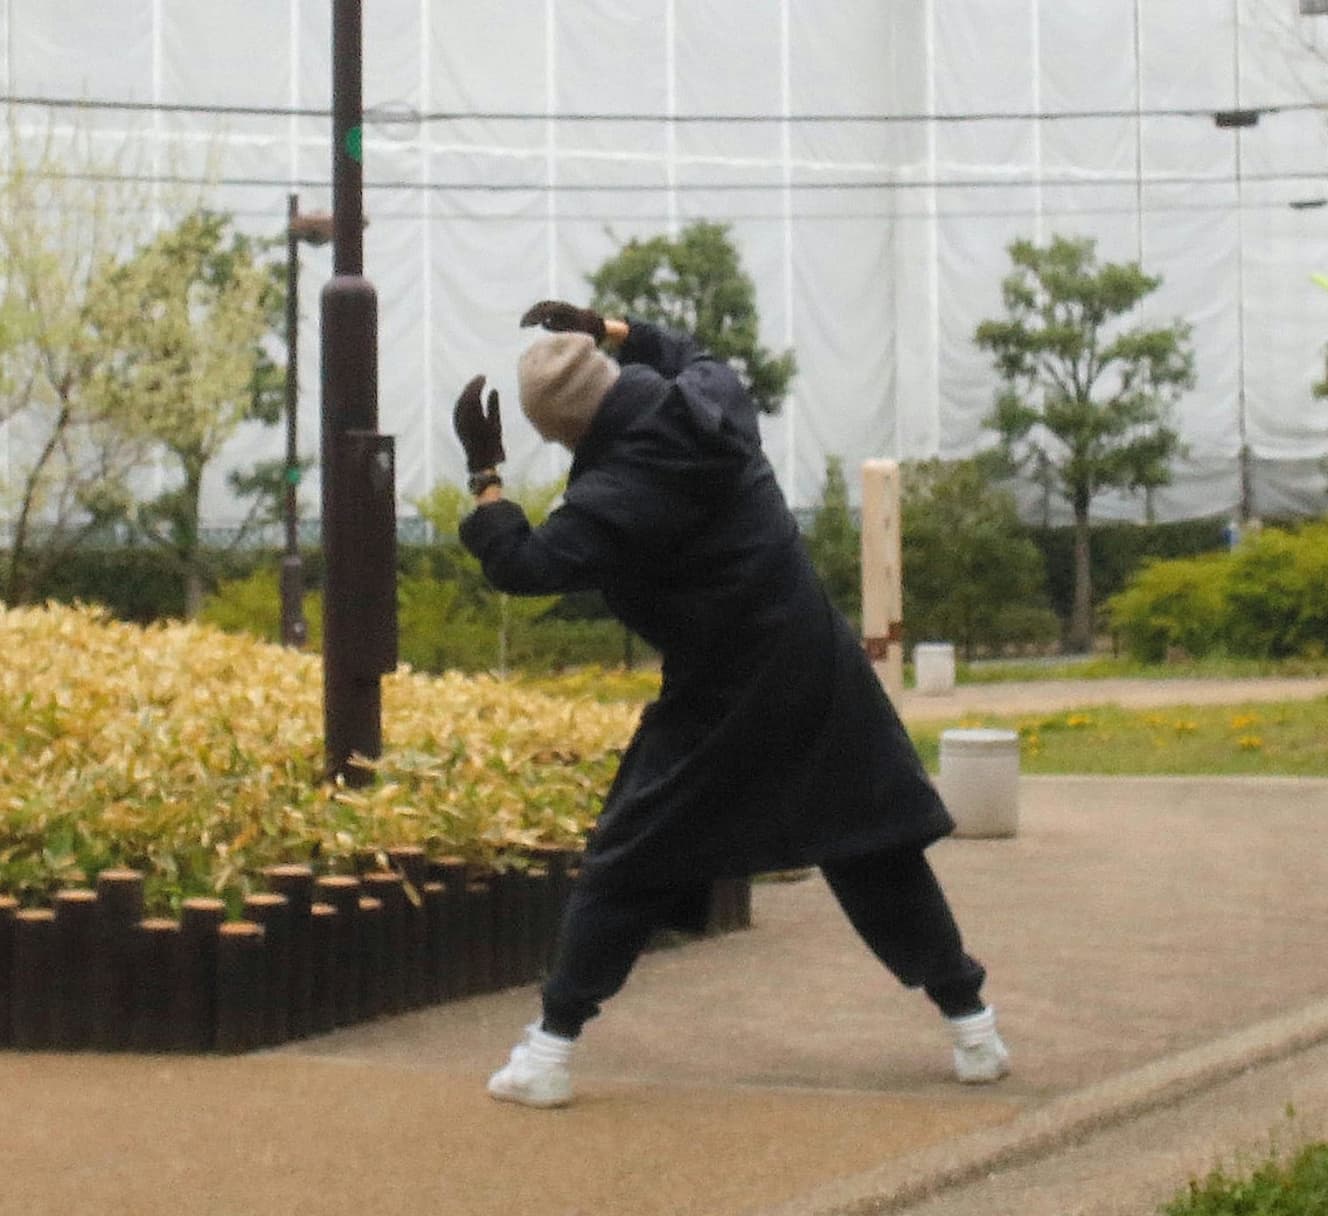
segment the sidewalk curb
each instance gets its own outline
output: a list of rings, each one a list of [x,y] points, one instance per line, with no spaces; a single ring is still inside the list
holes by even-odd
[[[1107,1128],[1172,1105],[1251,1070],[1271,1064],[1328,1041],[1328,1001],[1320,1001],[1288,1016],[1272,1019],[1197,1048],[1182,1052],[1045,1103],[1007,1123],[928,1148],[861,1174],[836,1180],[789,1202],[759,1211],[752,1216],[871,1216],[896,1212],[994,1172],[1025,1165],[1082,1141]]]

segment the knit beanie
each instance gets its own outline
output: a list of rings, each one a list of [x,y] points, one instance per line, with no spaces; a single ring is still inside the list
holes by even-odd
[[[519,397],[523,412],[543,438],[573,449],[587,431],[606,394],[621,373],[618,364],[598,350],[593,338],[583,333],[561,332],[542,336],[523,353],[518,362]]]

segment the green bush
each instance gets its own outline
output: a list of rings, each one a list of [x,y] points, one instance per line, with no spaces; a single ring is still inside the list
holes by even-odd
[[[416,557],[416,572],[398,577],[398,659],[415,670],[435,673],[451,669],[474,672],[507,668],[543,674],[586,664],[616,666],[624,660],[624,631],[615,621],[602,619],[561,619],[540,603],[495,597],[495,612],[476,607],[465,579],[438,579],[428,572],[429,563]],[[206,600],[199,618],[229,632],[245,633],[272,641],[280,640],[280,596],[277,570],[267,567],[241,579],[225,582]],[[304,603],[311,650],[321,646],[321,592],[307,592]],[[637,658],[645,647],[638,641]]]
[[[247,577],[225,581],[205,601],[198,620],[232,633],[247,633],[273,643],[281,641],[281,608],[278,570],[269,566],[255,571]],[[307,592],[303,598],[303,612],[308,628],[309,644],[312,649],[321,645],[321,592]]]
[[[1328,523],[1321,522],[1293,531],[1266,529],[1246,537],[1235,550],[1193,558],[1148,563],[1108,605],[1110,622],[1133,657],[1145,662],[1161,662],[1174,647],[1195,658],[1218,652],[1241,658],[1276,659],[1294,656],[1319,657],[1328,651]]]
[[[1234,1177],[1218,1168],[1202,1181],[1192,1180],[1187,1190],[1162,1208],[1162,1216],[1319,1216],[1328,1211],[1328,1144],[1316,1143],[1305,1147],[1287,1163],[1271,1158],[1245,1177]]]
[[[1227,593],[1226,642],[1232,654],[1263,658],[1280,658],[1295,655],[1322,655],[1328,643],[1328,523],[1317,523],[1293,533],[1269,528],[1250,536],[1234,551]]]
[[[1203,557],[1148,561],[1122,592],[1108,600],[1109,621],[1130,655],[1141,662],[1160,663],[1166,659],[1170,650],[1179,649],[1192,657],[1203,657],[1219,647],[1226,613],[1225,597],[1231,562],[1226,554],[1212,554]]]
[[[952,640],[968,660],[979,650],[998,652],[1012,644],[1045,643],[1059,636],[1059,622],[1047,603],[1043,558],[1019,522],[1013,497],[992,485],[979,463],[932,461],[906,466],[903,486],[902,531],[904,619],[906,636],[912,641]]]
[[[154,548],[121,546],[109,548],[91,547],[74,552],[53,568],[33,591],[33,601],[77,602],[104,605],[116,619],[142,624],[185,615],[184,569],[170,553]],[[220,579],[242,578],[268,559],[262,552],[221,550],[207,553],[204,566]]]
[[[1225,549],[1224,530],[1227,520],[1223,517],[1163,524],[1108,524],[1093,526],[1090,554],[1095,602],[1101,603],[1122,590],[1148,559],[1169,559],[1191,557]],[[1029,527],[1024,531],[1042,552],[1051,606],[1060,619],[1068,621],[1072,612],[1074,587],[1073,527]]]

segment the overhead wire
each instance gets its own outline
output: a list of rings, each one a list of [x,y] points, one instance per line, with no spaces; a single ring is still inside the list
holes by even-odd
[[[923,112],[818,112],[783,114],[731,112],[676,113],[587,111],[416,110],[403,103],[390,101],[364,107],[366,124],[396,125],[467,121],[666,124],[909,124],[934,123],[943,124],[1027,121],[1045,122],[1150,118],[1209,118],[1226,107],[1174,106],[1082,109],[1078,110],[1000,110],[933,113]],[[0,94],[0,103],[57,109],[266,118],[332,118],[331,107],[268,106],[221,103],[141,101],[129,99],[59,97],[22,94]],[[1243,106],[1243,110],[1265,114],[1328,110],[1328,99]]]

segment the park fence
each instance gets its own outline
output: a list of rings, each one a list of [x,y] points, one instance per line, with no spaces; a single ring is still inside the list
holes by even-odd
[[[311,866],[286,865],[263,870],[266,891],[245,897],[240,919],[228,920],[221,899],[184,899],[178,919],[144,917],[144,875],[128,868],[102,871],[93,888],[57,892],[49,908],[20,908],[16,900],[0,894],[0,1047],[22,1050],[245,1052],[416,1009],[538,981],[551,961],[558,924],[578,871],[579,853],[543,853],[502,871],[480,870],[460,860],[431,860],[422,849],[406,847],[365,855],[366,867],[354,875],[316,875]],[[707,935],[751,926],[751,892],[747,879],[715,882]],[[373,868],[384,857],[391,868]]]

